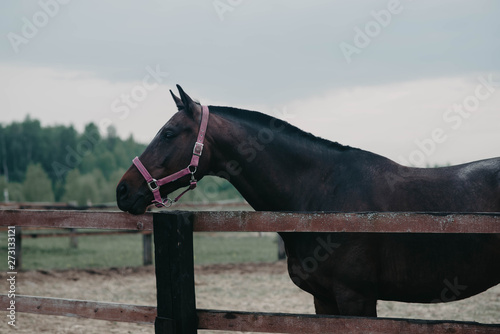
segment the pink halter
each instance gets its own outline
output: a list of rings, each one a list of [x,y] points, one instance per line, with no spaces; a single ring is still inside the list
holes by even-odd
[[[145,179],[149,188],[152,192],[154,196],[154,200],[152,202],[158,207],[169,207],[176,202],[188,191],[196,188],[197,181],[193,175],[196,173],[200,158],[202,154],[204,144],[203,144],[209,117],[209,110],[207,106],[202,106],[202,117],[197,139],[193,149],[191,161],[187,167],[173,174],[167,176],[159,180],[154,179],[147,170],[137,156],[133,160],[134,164]],[[184,176],[188,175],[191,174],[191,178],[189,187],[173,200],[169,198],[162,200],[160,193],[160,186],[173,182]]]

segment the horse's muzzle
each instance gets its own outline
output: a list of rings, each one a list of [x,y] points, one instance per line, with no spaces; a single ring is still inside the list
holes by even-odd
[[[118,208],[123,211],[128,212],[132,214],[143,214],[145,211],[148,205],[145,205],[141,199],[142,197],[137,193],[132,197],[127,181],[123,180],[118,185],[116,189],[116,197]]]

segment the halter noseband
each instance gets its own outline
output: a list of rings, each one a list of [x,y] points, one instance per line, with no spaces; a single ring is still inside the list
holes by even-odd
[[[209,117],[209,110],[207,106],[202,106],[202,115],[201,122],[196,143],[193,148],[191,162],[187,167],[173,174],[167,176],[159,180],[154,179],[147,170],[137,156],[133,160],[134,164],[145,179],[149,188],[152,192],[154,196],[154,200],[152,201],[156,207],[169,207],[176,202],[188,191],[196,188],[197,182],[194,176],[197,170],[199,160],[202,154],[204,144],[203,144]],[[173,200],[169,198],[162,200],[160,193],[160,186],[173,182],[191,173],[191,178],[189,187]]]

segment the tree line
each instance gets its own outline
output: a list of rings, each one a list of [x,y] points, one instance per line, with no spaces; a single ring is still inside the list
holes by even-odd
[[[72,126],[57,125],[43,127],[39,120],[33,119],[28,116],[22,121],[0,126],[0,199],[12,201],[53,201],[75,202],[80,205],[111,202],[115,201],[114,189],[121,176],[131,164],[131,158],[139,154],[145,149],[145,145],[136,142],[132,136],[124,140],[117,136],[116,129],[110,126],[105,136],[101,136],[97,126],[93,123],[87,124],[81,134]]]
[[[117,136],[116,129],[112,126],[108,127],[106,135],[102,136],[94,123],[88,123],[80,134],[73,126],[56,125],[52,126],[42,126],[40,121],[27,116],[22,122],[16,122],[6,125],[0,124],[0,201],[21,202],[25,201],[42,202],[70,202],[79,205],[114,203],[116,185],[131,163],[132,158],[141,154],[147,145],[136,142],[131,135],[125,140]],[[200,182],[196,192],[192,192],[183,198],[183,201],[208,202],[231,199],[242,199],[238,192],[225,180],[211,177],[207,177]]]

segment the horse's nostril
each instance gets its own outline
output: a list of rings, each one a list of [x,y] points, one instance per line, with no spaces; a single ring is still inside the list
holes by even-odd
[[[124,182],[122,182],[122,183],[118,185],[117,190],[117,199],[122,199],[127,195],[128,189],[127,184]]]

